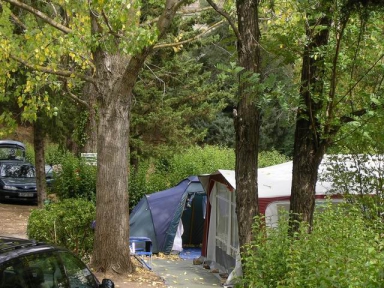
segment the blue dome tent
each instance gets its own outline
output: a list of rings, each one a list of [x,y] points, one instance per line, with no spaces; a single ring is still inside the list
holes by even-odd
[[[184,230],[182,237],[183,245],[200,245],[202,241],[205,214],[206,196],[205,192],[197,176],[192,176],[185,179],[175,186],[169,189],[144,196],[135,207],[130,214],[130,237],[149,237],[152,241],[152,253],[162,252],[168,255],[172,250],[173,244],[180,220],[182,221]]]

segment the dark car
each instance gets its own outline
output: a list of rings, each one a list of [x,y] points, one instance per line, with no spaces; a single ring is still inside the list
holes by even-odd
[[[21,200],[33,202],[37,202],[36,175],[35,169],[33,165],[25,160],[25,147],[23,143],[11,140],[0,140],[0,200]],[[50,165],[45,165],[47,186],[50,187],[53,180],[53,173]]]
[[[0,161],[0,199],[5,200],[20,200],[37,201],[36,178],[34,166],[27,162],[21,161],[15,161],[9,160],[7,161]]]
[[[44,287],[54,288],[114,288],[114,283],[108,279],[103,279],[101,284],[95,276],[79,258],[66,249],[58,247],[41,242],[37,242],[33,240],[5,237],[0,236],[0,288],[46,288]]]

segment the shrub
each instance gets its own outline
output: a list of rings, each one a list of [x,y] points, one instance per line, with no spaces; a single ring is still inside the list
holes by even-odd
[[[287,156],[278,152],[274,150],[272,151],[263,151],[259,153],[258,163],[258,167],[261,168],[275,165],[280,164],[286,162],[290,160]]]
[[[96,178],[97,168],[98,167],[86,164],[84,160],[76,158],[73,154],[69,153],[61,160],[61,172],[55,173],[52,191],[61,199],[76,198],[83,198],[89,200],[94,200],[96,192]]]
[[[68,157],[74,157],[72,153],[67,150],[63,149],[65,148],[60,148],[60,146],[56,144],[48,144],[45,149],[45,161],[47,164],[54,165],[60,164],[64,162]]]
[[[364,287],[380,287],[384,277],[384,272],[382,264],[384,260],[384,256],[381,252],[384,244],[379,228],[383,225],[378,221],[376,227],[366,224],[365,219],[357,207],[350,205],[340,205],[336,208],[332,208],[330,204],[320,214],[319,210],[315,213],[314,224],[312,233],[308,235],[306,224],[301,223],[300,232],[292,237],[288,237],[288,230],[287,217],[281,217],[277,228],[263,227],[261,218],[255,222],[254,230],[257,239],[246,247],[244,258],[246,262],[245,268],[247,273],[243,280],[250,287]]]
[[[68,199],[60,202],[47,205],[42,209],[35,209],[32,211],[28,221],[27,232],[29,238],[40,241],[44,241],[68,248],[77,254],[84,258],[90,254],[93,248],[93,231],[91,227],[91,224],[96,215],[95,210],[95,205],[91,202],[80,199]]]
[[[35,162],[35,154],[33,145],[28,143],[24,143],[26,148],[25,151],[26,160],[31,163],[34,164]]]

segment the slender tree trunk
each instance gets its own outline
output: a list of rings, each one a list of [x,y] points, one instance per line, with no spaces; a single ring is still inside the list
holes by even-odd
[[[260,124],[259,117],[259,109],[257,105],[258,96],[257,93],[257,83],[250,83],[242,73],[240,76],[239,93],[240,97],[237,108],[237,114],[234,119],[236,138],[235,152],[236,156],[235,172],[236,178],[236,207],[239,235],[239,242],[241,251],[243,251],[243,246],[248,243],[253,239],[252,230],[253,219],[258,213],[258,189],[257,180],[258,158],[259,128]],[[240,39],[238,39],[238,55],[240,66],[244,67],[246,71],[254,73],[259,73],[260,54],[259,41],[260,36],[258,18],[258,1],[254,0],[247,0],[243,1],[236,1],[238,20],[238,27]]]
[[[300,95],[304,108],[299,108],[297,114],[296,126],[294,144],[293,164],[290,209],[292,213],[290,218],[291,232],[297,231],[298,226],[298,221],[305,221],[312,225],[315,205],[315,191],[318,175],[318,169],[327,147],[327,143],[321,130],[320,113],[323,108],[323,86],[325,69],[323,56],[313,57],[314,53],[328,44],[329,32],[331,21],[328,16],[323,16],[317,23],[309,21],[312,26],[307,26],[307,37],[312,41],[305,47],[303,57]],[[316,30],[319,25],[328,28]],[[328,7],[325,15],[330,12]],[[310,14],[307,19],[312,19]]]
[[[33,128],[34,142],[35,161],[36,177],[36,182],[38,201],[38,207],[41,208],[44,206],[44,202],[46,198],[46,182],[45,167],[45,163],[44,130],[40,118],[38,117],[34,124]]]

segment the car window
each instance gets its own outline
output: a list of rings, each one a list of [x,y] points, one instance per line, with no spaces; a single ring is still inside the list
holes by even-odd
[[[21,262],[17,259],[16,260],[12,260],[8,261],[5,263],[0,264],[0,288],[29,288],[28,284],[25,281],[23,277],[23,270],[24,270]]]
[[[55,254],[47,252],[49,253],[37,253],[22,257],[22,261],[24,262],[23,275],[23,279],[29,284],[28,288],[44,288],[48,287],[57,288],[69,288],[68,280],[65,276],[65,272],[58,258]]]
[[[66,274],[69,280],[70,288],[91,288],[98,287],[95,279],[93,275],[87,267],[82,261],[72,254],[68,252],[58,252],[65,268]]]

